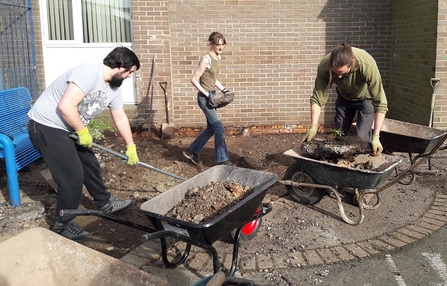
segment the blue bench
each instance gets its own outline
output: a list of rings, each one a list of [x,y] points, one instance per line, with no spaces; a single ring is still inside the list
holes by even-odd
[[[18,171],[34,161],[41,157],[40,153],[35,149],[29,138],[28,129],[28,118],[27,114],[30,109],[32,97],[27,89],[23,87],[19,87],[6,90],[0,90],[0,158],[5,160],[7,178],[11,203],[13,207],[21,205],[20,193],[18,181]]]

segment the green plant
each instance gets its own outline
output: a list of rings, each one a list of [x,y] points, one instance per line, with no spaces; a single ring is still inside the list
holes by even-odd
[[[330,134],[331,138],[335,140],[336,139],[340,137],[344,136],[344,132],[340,129],[331,129],[331,133]]]
[[[105,138],[104,133],[105,131],[116,132],[117,130],[115,126],[113,125],[108,117],[103,116],[95,119],[93,119],[89,122],[88,127],[91,135],[94,140],[100,140]]]

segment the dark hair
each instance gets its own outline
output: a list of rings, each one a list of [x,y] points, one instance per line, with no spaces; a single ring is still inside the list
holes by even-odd
[[[210,45],[215,44],[213,45],[218,45],[220,40],[221,40],[222,38],[224,46],[226,44],[226,40],[223,34],[222,34],[218,32],[212,32],[209,37],[208,40],[208,45]]]
[[[329,82],[327,87],[328,89],[332,85],[333,79],[332,69],[333,67],[338,68],[342,67],[346,65],[350,68],[353,64],[354,56],[352,51],[352,47],[347,43],[345,42],[340,45],[334,48],[331,53],[330,58],[328,65],[329,77]]]
[[[117,68],[122,67],[126,69],[127,71],[131,70],[132,66],[136,66],[137,71],[140,67],[140,62],[138,58],[134,52],[129,49],[125,47],[117,47],[111,51],[103,60],[103,64],[111,68]]]
[[[346,65],[350,67],[352,66],[354,57],[352,50],[352,48],[348,43],[344,42],[344,43],[334,48],[331,53],[328,67],[330,71],[333,67],[338,68],[342,67]]]

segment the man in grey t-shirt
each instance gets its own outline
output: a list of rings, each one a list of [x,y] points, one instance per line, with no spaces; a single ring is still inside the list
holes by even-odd
[[[85,64],[74,67],[60,76],[42,93],[29,112],[29,133],[31,141],[41,154],[53,177],[58,186],[57,203],[53,231],[67,238],[78,241],[90,238],[90,234],[74,223],[74,216],[60,216],[60,210],[67,209],[78,209],[80,202],[84,185],[100,210],[111,213],[130,208],[133,204],[132,200],[119,200],[109,192],[103,182],[99,163],[92,149],[93,142],[87,126],[90,120],[109,107],[114,124],[126,145],[127,164],[134,165],[139,162],[128,118],[123,109],[123,98],[120,86],[122,82],[140,67],[139,59],[129,48],[117,47],[105,57],[102,64]],[[69,137],[73,133],[77,134],[77,141]]]

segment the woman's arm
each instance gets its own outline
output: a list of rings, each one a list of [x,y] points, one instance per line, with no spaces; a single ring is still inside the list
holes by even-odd
[[[207,57],[202,57],[196,70],[195,71],[191,80],[191,83],[195,86],[197,90],[208,97],[209,95],[207,91],[200,85],[200,79],[206,69],[209,64],[208,59]]]

